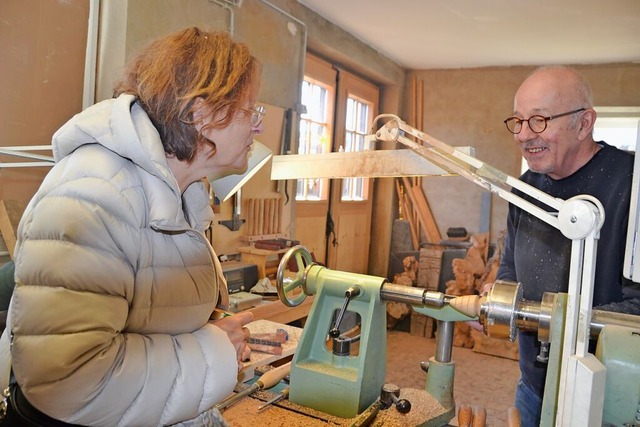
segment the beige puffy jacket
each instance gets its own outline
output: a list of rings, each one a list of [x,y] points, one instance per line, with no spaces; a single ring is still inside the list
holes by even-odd
[[[57,162],[28,206],[20,224],[16,255],[16,286],[11,304],[8,329],[14,333],[11,352],[14,374],[28,400],[42,412],[72,424],[108,426],[147,426],[164,425],[190,419],[231,393],[236,382],[237,366],[235,349],[222,329],[207,323],[219,297],[220,286],[225,286],[215,254],[203,233],[213,216],[204,187],[199,183],[191,185],[182,195],[167,163],[158,133],[132,96],[123,95],[115,99],[104,101],[76,115],[53,136],[53,150]],[[4,336],[0,355],[7,354],[8,338]]]

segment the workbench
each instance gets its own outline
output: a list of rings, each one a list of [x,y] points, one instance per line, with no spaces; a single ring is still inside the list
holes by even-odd
[[[358,417],[350,418],[341,418],[292,403],[286,399],[259,411],[258,407],[277,394],[279,390],[277,386],[269,390],[256,392],[222,411],[223,416],[230,427],[243,427],[250,426],[273,427],[277,426],[288,427],[342,426],[350,426],[357,425]],[[394,406],[385,410],[380,410],[369,425],[377,427],[414,427],[428,421],[433,414],[442,409],[437,401],[423,390],[406,388],[401,390],[399,398],[408,399],[412,404],[412,410],[406,414],[401,414]]]

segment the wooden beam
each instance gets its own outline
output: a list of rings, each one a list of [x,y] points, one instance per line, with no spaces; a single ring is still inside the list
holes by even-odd
[[[406,219],[409,224],[411,238],[412,244],[414,250],[418,250],[420,242],[419,241],[419,232],[414,218],[414,214],[409,201],[398,178],[395,181],[396,186],[396,190],[398,194],[399,201],[402,211],[401,219]]]
[[[438,228],[423,191],[421,187],[416,186],[412,186],[409,179],[405,177],[403,180],[404,186],[413,206],[418,214],[419,221],[426,236],[429,242],[434,243],[440,243],[441,237]]]
[[[11,259],[13,260],[15,246],[17,238],[17,230],[19,222],[26,207],[26,203],[18,200],[0,200],[0,232],[7,248]]]
[[[306,155],[281,155],[272,157],[271,180],[277,180],[311,178],[390,177],[434,175],[441,175],[450,174],[409,149],[399,149],[397,150],[370,150],[358,152],[340,152]]]
[[[424,224],[426,229],[426,233],[432,243],[439,243],[442,239],[434,217],[421,185],[419,186],[414,186],[413,189],[415,196],[417,202],[419,207],[419,211],[424,220]]]

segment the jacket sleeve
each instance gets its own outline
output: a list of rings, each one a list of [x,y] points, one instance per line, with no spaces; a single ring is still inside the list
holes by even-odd
[[[61,185],[63,170],[49,175],[21,221],[16,252],[16,286],[11,308],[13,333],[12,360],[15,375],[29,401],[44,413],[67,422],[86,425],[153,425],[168,424],[192,418],[231,392],[236,381],[237,367],[235,350],[224,332],[205,321],[192,331],[180,333],[144,332],[132,333],[127,329],[140,255],[141,236],[138,224],[145,221],[129,202],[140,189],[117,187],[118,175],[102,181],[89,176]]]

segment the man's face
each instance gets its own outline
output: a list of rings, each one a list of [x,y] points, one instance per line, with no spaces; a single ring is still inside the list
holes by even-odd
[[[527,161],[529,169],[538,173],[548,174],[552,179],[560,179],[570,175],[576,170],[577,155],[580,145],[576,123],[577,113],[547,121],[547,128],[540,133],[536,133],[531,130],[527,122],[523,122],[521,132],[514,135],[523,156]],[[531,77],[524,82],[516,94],[514,101],[514,116],[527,120],[534,115],[538,115],[546,117],[563,113],[576,109],[561,92],[563,90],[557,78],[542,73]]]

